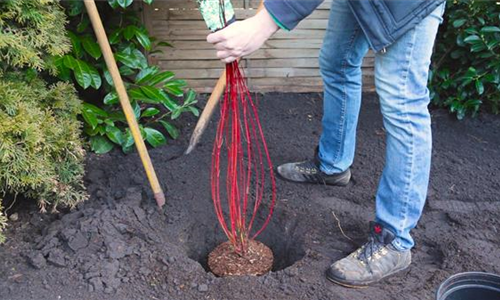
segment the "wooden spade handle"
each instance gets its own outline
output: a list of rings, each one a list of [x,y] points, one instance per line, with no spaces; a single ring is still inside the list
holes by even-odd
[[[165,203],[165,197],[157,177],[149,155],[143,139],[133,110],[131,106],[127,92],[121,76],[104,28],[94,0],[84,0],[85,5],[96,35],[107,66],[112,78],[123,110],[125,115],[146,173],[154,194],[154,196],[159,207],[161,209]]]

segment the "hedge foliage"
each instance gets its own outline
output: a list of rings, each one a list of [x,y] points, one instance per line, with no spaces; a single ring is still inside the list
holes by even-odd
[[[460,119],[464,118],[467,114],[476,115],[482,107],[496,114],[500,113],[500,4],[495,1],[461,0],[448,0],[444,23],[440,30],[437,42],[430,82],[431,96],[435,105],[446,107]]]
[[[70,42],[66,36],[65,30],[66,18],[64,12],[56,0],[34,0],[30,1],[22,0],[3,0],[0,4],[0,26],[1,30],[0,37],[0,73],[10,67],[24,68],[27,67],[35,69],[39,71],[43,70],[47,70],[54,74],[56,70],[52,57],[54,57],[62,55],[70,50]]]
[[[83,161],[85,153],[81,143],[81,123],[76,119],[82,108],[74,87],[66,83],[58,83],[50,85],[41,78],[40,72],[47,71],[56,74],[55,57],[62,55],[70,50],[70,41],[66,36],[64,11],[56,0],[0,0],[0,163],[0,201],[7,195],[23,194],[29,198],[37,200],[41,210],[56,210],[58,206],[73,206],[86,198],[83,183]],[[0,213],[0,231],[4,228],[6,219]]]

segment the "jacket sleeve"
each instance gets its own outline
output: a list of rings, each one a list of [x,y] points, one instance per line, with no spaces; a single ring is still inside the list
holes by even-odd
[[[266,0],[264,4],[269,13],[281,24],[286,28],[290,30],[294,29],[298,24],[302,20],[312,13],[324,0]]]

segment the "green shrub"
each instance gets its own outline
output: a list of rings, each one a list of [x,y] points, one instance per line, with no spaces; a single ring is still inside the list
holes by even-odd
[[[3,212],[3,208],[0,200],[0,244],[1,244],[5,242],[5,238],[2,234],[3,230],[6,228],[7,224],[7,219],[4,215]]]
[[[38,201],[41,211],[56,210],[58,206],[73,206],[86,198],[83,183],[83,160],[85,154],[80,141],[81,125],[77,118],[82,108],[74,87],[66,83],[47,84],[38,73],[46,71],[56,74],[55,57],[62,55],[70,50],[70,43],[65,30],[66,19],[63,9],[56,0],[0,0],[0,201],[7,195],[23,194],[29,198]],[[0,207],[0,242],[4,241],[1,232],[5,227],[6,221]]]
[[[56,0],[34,0],[30,1],[22,0],[2,0],[0,4],[0,74],[8,69],[13,67],[22,68],[26,67],[33,68],[39,71],[46,69],[55,74],[56,69],[52,57],[63,55],[69,51],[70,47],[70,43],[65,33],[66,16]]]
[[[430,81],[431,96],[433,103],[439,106],[446,107],[460,119],[464,118],[469,113],[475,116],[481,107],[485,106],[495,113],[499,113],[500,99],[500,5],[494,1],[462,0],[448,0],[447,5],[446,21],[441,28],[438,37]]]
[[[0,80],[0,187],[2,192],[13,194],[21,193],[38,201],[43,212],[49,204],[54,209],[60,204],[67,206],[73,206],[85,198],[82,180],[84,151],[80,142],[80,123],[75,119],[82,106],[72,85],[60,83],[47,87],[45,82],[35,77],[30,79],[23,75],[14,73]]]
[[[144,53],[162,51],[154,49],[171,45],[165,42],[158,42],[150,36],[138,17],[136,10],[128,8],[134,1],[109,0],[99,6],[116,60],[123,78],[144,139],[153,147],[164,145],[168,141],[163,132],[176,140],[180,131],[170,122],[186,111],[198,116],[199,111],[193,106],[196,102],[195,93],[190,90],[185,93],[186,81],[175,79],[175,74],[169,71],[161,71],[155,66],[150,66]],[[84,131],[89,137],[92,150],[98,153],[108,152],[115,146],[120,146],[125,153],[134,149],[134,141],[129,130],[109,73],[107,69],[88,17],[81,1],[74,1],[66,3],[68,13],[71,17],[73,30],[69,34],[73,47],[72,52],[55,61],[60,71],[60,79],[68,81],[73,79],[81,88],[100,91],[100,97],[93,93],[91,97],[87,97],[83,107]]]

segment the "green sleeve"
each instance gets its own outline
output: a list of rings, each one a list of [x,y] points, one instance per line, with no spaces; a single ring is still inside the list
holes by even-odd
[[[269,10],[268,12],[271,16],[276,24],[282,29],[286,31],[291,31],[281,23]]]

